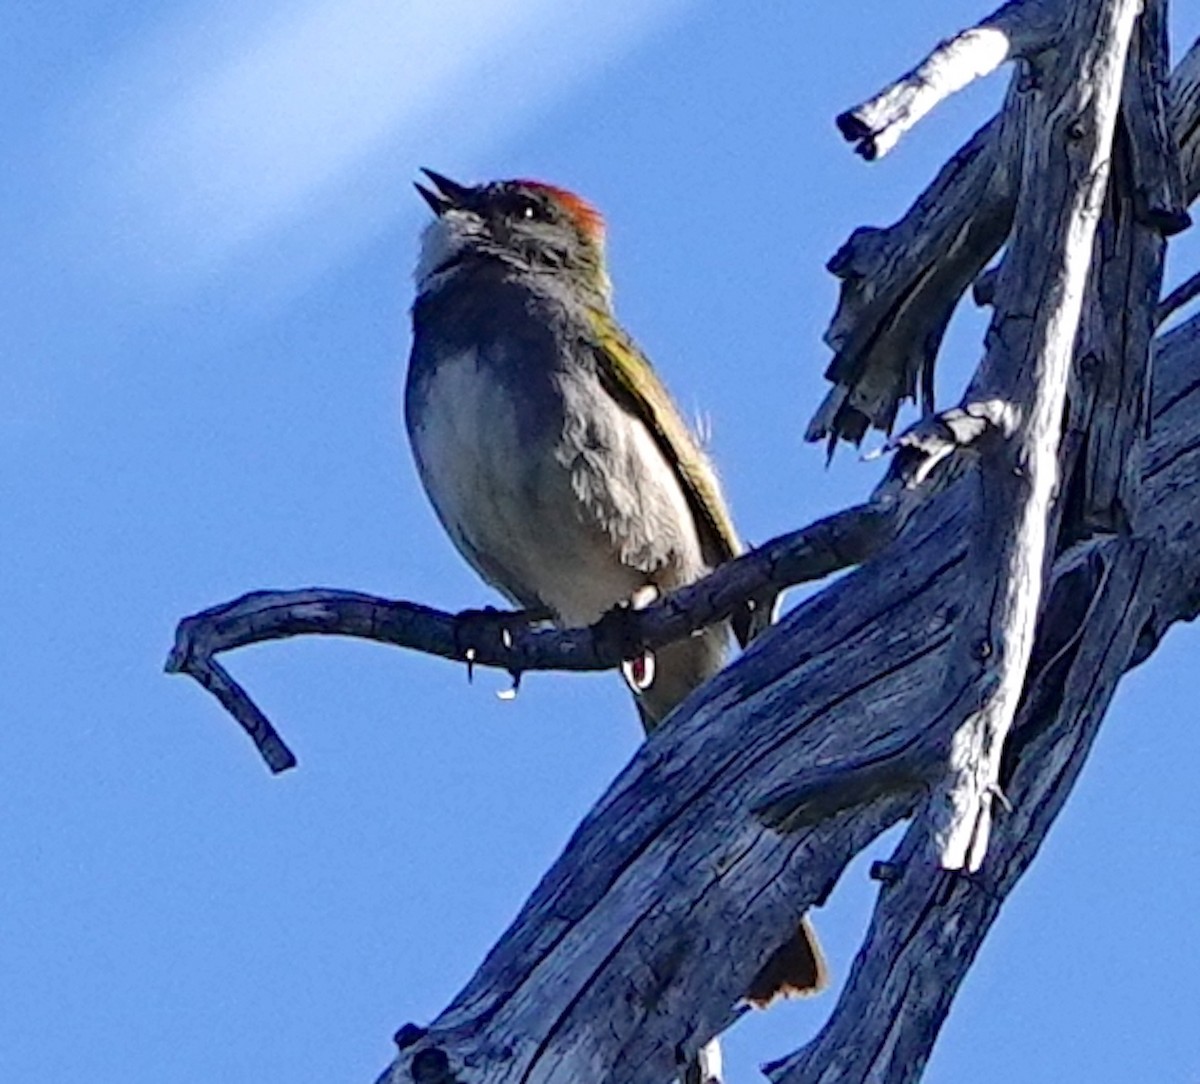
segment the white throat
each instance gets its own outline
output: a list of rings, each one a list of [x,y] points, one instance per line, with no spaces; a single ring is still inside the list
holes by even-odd
[[[482,225],[475,216],[457,210],[448,210],[442,215],[433,219],[422,232],[419,255],[414,274],[418,294],[426,293],[436,289],[454,275],[455,267],[446,265],[451,264],[471,242],[474,236],[482,232]]]

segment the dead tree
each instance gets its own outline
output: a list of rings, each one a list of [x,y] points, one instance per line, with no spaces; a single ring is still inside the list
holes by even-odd
[[[893,823],[909,821],[895,856],[872,871],[882,885],[868,934],[829,1022],[810,1044],[766,1068],[774,1084],[917,1081],[957,989],[1005,898],[1027,867],[1074,784],[1121,675],[1150,656],[1169,626],[1200,611],[1200,317],[1154,340],[1157,324],[1200,290],[1193,282],[1159,302],[1165,237],[1187,226],[1186,206],[1200,191],[1200,42],[1169,78],[1164,0],[1021,0],[939,46],[918,68],[837,122],[868,160],[883,154],[943,97],[1010,60],[1015,70],[1003,110],[964,146],[895,226],[856,232],[829,265],[844,287],[830,331],[832,390],[810,425],[812,439],[859,441],[871,426],[890,432],[902,399],[923,394],[925,417],[893,442],[891,467],[869,501],[763,546],[612,629],[549,631],[507,617],[473,629],[469,663],[522,670],[615,668],[624,653],[655,648],[729,615],[737,603],[853,565],[858,569],[799,607],[675,713],[616,779],[464,989],[428,1027],[404,1026],[387,1080],[399,1084],[661,1083],[736,1018],[750,981],[808,908],[825,900],[849,860]],[[198,678],[246,728],[274,771],[294,762],[270,723],[214,657],[241,645],[300,634],[350,634],[460,659],[460,621],[430,608],[345,591],[258,592],[182,621],[168,668]],[[950,314],[970,285],[993,313],[984,356],[959,405],[934,413],[931,375]]]

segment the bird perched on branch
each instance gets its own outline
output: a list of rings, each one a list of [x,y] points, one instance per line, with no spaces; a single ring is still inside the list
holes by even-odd
[[[443,525],[458,549],[483,579],[520,607],[545,615],[564,628],[591,625],[614,608],[696,581],[741,550],[713,469],[650,364],[616,320],[605,261],[603,220],[582,198],[554,186],[518,179],[467,187],[426,169],[432,187],[415,186],[435,215],[422,237],[405,405],[407,427],[422,482]],[[729,629],[721,624],[625,667],[644,725],[649,732],[687,695],[719,670],[727,657]],[[762,1002],[778,991],[811,992],[824,982],[824,965],[811,930],[803,923],[797,936],[774,956],[747,996]],[[749,608],[733,617],[733,629],[743,643],[770,619],[770,606]]]

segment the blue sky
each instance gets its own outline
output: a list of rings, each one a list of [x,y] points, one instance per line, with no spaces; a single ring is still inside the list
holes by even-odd
[[[271,779],[241,735],[196,685],[160,672],[178,617],[256,586],[345,586],[457,608],[493,601],[441,535],[415,478],[398,414],[416,234],[427,212],[408,184],[422,164],[466,180],[536,175],[580,190],[607,212],[618,309],[689,413],[703,413],[742,534],[759,541],[862,497],[881,468],[843,453],[830,470],[800,435],[824,388],[822,334],[836,291],[822,264],[856,225],[889,223],[1000,99],[998,78],[943,106],[885,161],[867,167],[838,140],[831,118],[912,64],[932,43],[988,9],[936,0],[833,7],[691,0],[408,0],[144,6],[85,1],[9,6],[0,64],[6,168],[0,172],[0,501],[0,918],[0,1080],[151,1082],[371,1080],[388,1059],[396,1025],[429,1020],[461,986],[640,738],[637,723],[616,678],[530,675],[514,703],[497,699],[502,679],[374,645],[316,640],[254,647],[228,659],[299,753],[299,770]],[[1186,628],[1125,683],[1079,786],[1030,874],[1006,907],[956,1005],[927,1074],[928,1081],[1194,1081],[1200,1068],[1199,822],[1196,631]],[[726,1040],[731,1082],[811,1036],[834,1002],[829,997],[747,1018]],[[816,918],[838,977],[846,974],[874,895],[863,859]],[[968,312],[953,327],[941,395],[951,397],[978,354],[979,317]],[[1185,239],[1176,275],[1195,269],[1199,252]]]

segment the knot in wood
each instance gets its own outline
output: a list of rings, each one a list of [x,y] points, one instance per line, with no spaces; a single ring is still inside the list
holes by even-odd
[[[972,654],[975,659],[980,662],[984,662],[991,657],[993,649],[990,640],[986,638],[981,638],[972,646]]]
[[[1083,140],[1088,134],[1088,127],[1084,120],[1077,118],[1068,124],[1066,130],[1066,136],[1069,142],[1077,143]]]
[[[398,1049],[402,1051],[416,1044],[427,1034],[427,1030],[409,1021],[399,1028],[392,1038]]]
[[[415,1084],[456,1084],[450,1070],[449,1056],[440,1047],[429,1047],[414,1055],[410,1064],[410,1073]]]
[[[900,879],[901,869],[899,865],[893,862],[885,861],[874,861],[871,866],[869,872],[870,878],[886,885],[894,884]]]

